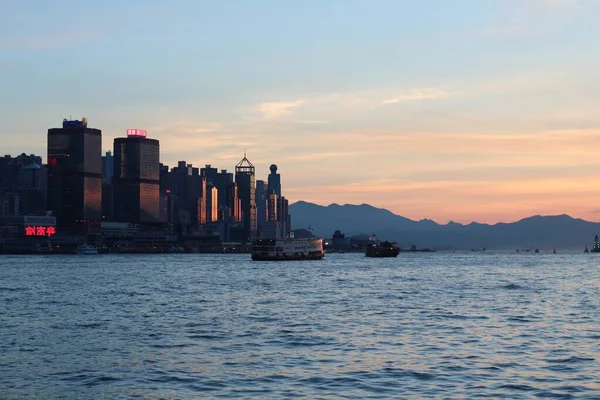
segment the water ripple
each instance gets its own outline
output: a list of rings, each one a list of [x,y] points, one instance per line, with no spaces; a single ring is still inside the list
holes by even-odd
[[[0,261],[0,398],[224,398],[593,398],[600,394],[598,351],[600,324],[600,271],[594,258],[580,254],[538,255],[500,254],[442,254],[404,254],[393,260],[368,259],[358,254],[330,254],[321,262],[262,263],[249,261],[247,255],[192,255],[104,256],[87,258],[54,256],[44,259],[22,256]]]

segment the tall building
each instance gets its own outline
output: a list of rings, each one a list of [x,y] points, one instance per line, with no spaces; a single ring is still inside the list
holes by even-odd
[[[269,195],[275,193],[279,197],[281,197],[281,178],[279,173],[277,173],[278,167],[273,163],[270,167],[270,173],[268,177],[268,186],[267,190]]]
[[[114,146],[114,220],[122,222],[143,223],[155,223],[160,221],[160,200],[159,191],[160,187],[159,158],[159,141],[147,138],[147,131],[130,128],[127,132],[127,137],[114,139]]]
[[[257,221],[257,226],[258,234],[260,237],[264,229],[265,224],[267,221],[267,212],[268,208],[267,195],[267,186],[265,180],[256,180],[256,193],[255,197],[256,199]]]
[[[103,157],[102,155],[102,221],[112,221],[114,216],[113,199],[114,162],[114,158],[111,151],[107,151]]]
[[[207,184],[206,197],[206,205],[207,219],[207,223],[212,224],[219,222],[218,201],[218,189],[212,184]]]
[[[48,130],[47,185],[47,206],[56,218],[58,230],[74,233],[83,233],[99,229],[98,223],[101,217],[102,177],[101,172],[101,130],[87,127],[87,119],[80,120],[64,120],[61,128],[52,128]]]
[[[173,202],[173,207],[174,223],[178,225],[189,226],[197,226],[201,215],[199,211],[202,205],[201,199],[202,195],[202,178],[199,172],[199,168],[195,167],[191,164],[187,164],[186,161],[179,161],[177,167],[172,168],[169,174],[170,189]]]
[[[237,199],[234,195],[234,180],[233,173],[229,173],[226,169],[221,169],[214,178],[213,185],[217,188],[218,194],[218,201],[219,219],[222,221],[229,222],[236,219],[234,217]]]
[[[241,202],[241,207],[243,226],[243,236],[241,240],[246,243],[255,239],[257,235],[256,200],[255,199],[255,168],[246,157],[244,153],[244,158],[235,166],[235,181],[238,188],[238,195]]]
[[[268,183],[266,199],[266,220],[263,237],[286,238],[289,232],[291,220],[289,214],[288,205],[288,201],[285,197],[281,195],[281,178],[279,173],[277,173],[277,166],[273,163],[270,167],[270,173],[268,177]]]

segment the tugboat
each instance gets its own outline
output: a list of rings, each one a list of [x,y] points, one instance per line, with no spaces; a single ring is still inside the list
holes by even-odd
[[[364,254],[368,257],[397,257],[399,253],[400,249],[396,244],[396,242],[392,243],[385,241],[386,242],[369,244],[366,248],[366,253]]]
[[[253,243],[251,255],[251,259],[257,261],[281,261],[304,260],[319,260],[324,258],[325,252],[323,248],[323,242],[322,238],[295,239],[292,234],[288,239],[258,239]]]

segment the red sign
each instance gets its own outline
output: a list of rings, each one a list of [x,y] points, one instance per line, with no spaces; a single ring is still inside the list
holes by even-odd
[[[25,235],[28,236],[47,236],[49,237],[57,233],[55,227],[35,226],[28,226],[26,227],[25,228]]]
[[[127,132],[127,136],[134,136],[145,137],[147,136],[147,132],[146,130],[136,129],[128,129]]]

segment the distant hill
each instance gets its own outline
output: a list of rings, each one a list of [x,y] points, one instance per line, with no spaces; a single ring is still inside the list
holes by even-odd
[[[445,225],[438,224],[430,220],[414,221],[381,208],[377,208],[367,204],[355,205],[342,205],[334,204],[323,206],[303,201],[289,205],[293,229],[312,227],[315,234],[324,237],[331,237],[335,230],[340,230],[347,236],[375,233],[380,239],[397,240],[403,248],[412,245],[442,249],[468,250],[474,248],[501,249],[570,249],[583,251],[586,244],[590,247],[595,234],[600,234],[600,224],[573,218],[567,215],[547,216],[534,216],[511,223],[485,224],[473,223],[466,225],[451,222]]]

